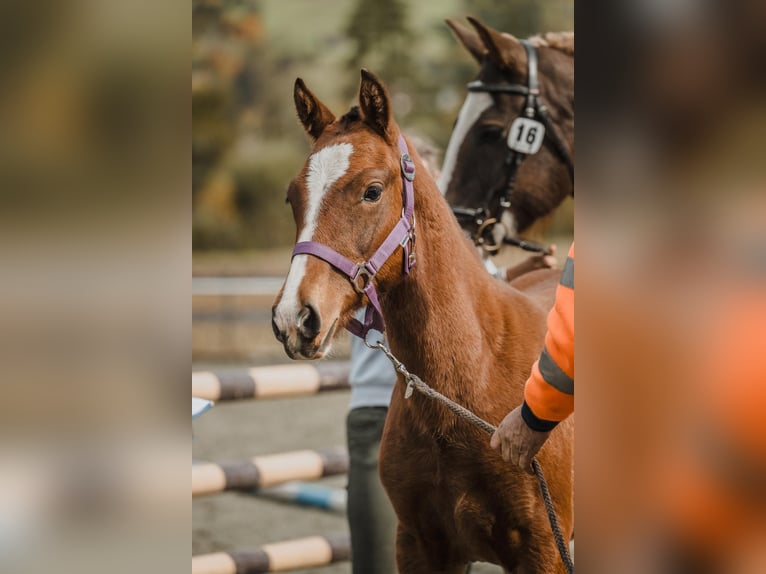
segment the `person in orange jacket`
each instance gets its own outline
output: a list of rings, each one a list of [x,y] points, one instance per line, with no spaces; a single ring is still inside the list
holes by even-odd
[[[504,460],[517,465],[532,474],[532,460],[557,424],[568,417],[574,411],[574,244],[572,244],[564,266],[554,305],[548,316],[545,344],[540,356],[533,366],[532,372],[525,385],[523,403],[508,414],[491,437],[490,446],[494,449],[499,449]]]

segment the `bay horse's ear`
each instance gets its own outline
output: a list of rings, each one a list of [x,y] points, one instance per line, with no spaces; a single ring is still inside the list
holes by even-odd
[[[365,69],[361,69],[361,83],[360,87],[359,100],[364,122],[386,139],[389,143],[393,142],[393,136],[391,128],[392,120],[392,116],[389,96],[382,82],[373,74]]]
[[[321,135],[327,125],[331,124],[335,119],[334,114],[320,101],[316,97],[306,86],[301,78],[297,78],[294,87],[294,100],[297,113],[300,120],[308,134],[315,140]]]
[[[522,44],[516,38],[509,34],[501,33],[488,26],[477,19],[469,16],[468,20],[477,32],[487,50],[487,54],[490,59],[498,68],[510,70],[519,69],[526,64],[526,52]]]
[[[460,42],[468,51],[480,65],[488,51],[482,41],[476,33],[457,21],[450,19],[446,19],[445,21]]]

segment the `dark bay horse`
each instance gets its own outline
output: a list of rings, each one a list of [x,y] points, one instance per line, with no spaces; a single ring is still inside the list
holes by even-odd
[[[311,153],[299,175],[290,183],[287,193],[297,227],[297,241],[290,270],[273,308],[274,332],[291,358],[313,359],[325,356],[337,331],[344,327],[362,335],[381,312],[392,350],[413,373],[494,425],[522,401],[524,383],[542,346],[546,322],[560,272],[546,269],[527,273],[513,287],[486,274],[477,253],[465,237],[438,188],[392,117],[390,99],[380,80],[363,69],[358,107],[338,118],[298,79],[293,90],[298,116],[314,143]],[[418,393],[405,399],[405,384],[400,375],[393,394],[380,452],[380,474],[398,517],[397,564],[403,574],[463,573],[470,562],[485,561],[502,565],[507,571],[528,574],[563,573],[535,478],[503,462],[482,432]],[[573,525],[573,421],[560,424],[537,456],[547,477],[564,536],[569,539]],[[353,321],[354,312],[365,305],[374,311],[364,325]]]
[[[569,195],[573,195],[574,137],[574,35],[570,33],[550,33],[521,41],[509,34],[501,33],[473,18],[468,18],[474,31],[452,20],[446,20],[459,40],[480,65],[478,77],[468,85],[469,92],[460,112],[445,155],[439,186],[465,230],[491,254],[499,250],[504,236],[511,239],[557,207]]]

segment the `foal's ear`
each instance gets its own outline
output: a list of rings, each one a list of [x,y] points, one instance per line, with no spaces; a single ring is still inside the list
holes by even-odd
[[[494,65],[501,69],[513,70],[516,69],[522,69],[526,62],[526,52],[521,42],[511,35],[498,32],[475,18],[468,16],[468,20],[477,32],[487,51],[488,56]]]
[[[320,101],[316,97],[306,86],[301,78],[297,78],[294,87],[294,100],[297,113],[300,120],[308,134],[315,140],[319,137],[327,125],[331,124],[335,119],[333,113]]]
[[[389,96],[382,82],[373,74],[365,69],[361,69],[361,83],[359,97],[360,108],[362,110],[364,122],[371,127],[388,141],[393,142],[392,126],[393,122]]]
[[[482,41],[476,33],[457,21],[450,19],[444,20],[456,37],[478,63],[481,64],[485,55],[487,54],[487,50]]]

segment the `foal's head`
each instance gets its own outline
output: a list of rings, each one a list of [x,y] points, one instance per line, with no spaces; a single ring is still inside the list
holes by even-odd
[[[526,96],[509,93],[470,92],[461,109],[446,152],[439,187],[450,205],[476,208],[485,206],[495,213],[501,193],[495,194],[492,205],[484,205],[492,191],[506,187],[508,168],[505,164],[509,151],[507,140],[511,124],[522,115]],[[551,145],[551,140],[547,135],[539,152],[526,157],[517,172],[510,210],[513,220],[505,222],[511,234],[525,230],[530,224],[556,207],[573,189],[568,167]],[[548,109],[552,123],[570,155],[574,152],[574,54],[573,36],[568,34],[550,34],[529,40],[537,49],[541,101]],[[459,40],[481,66],[477,80],[485,84],[512,84],[527,85],[527,53],[521,42],[509,34],[501,33],[470,17],[475,32],[454,21],[447,21]]]
[[[363,69],[358,105],[338,119],[298,78],[294,88],[294,99],[299,118],[313,142],[312,151],[299,175],[288,186],[287,197],[296,223],[297,242],[311,241],[324,244],[354,263],[367,261],[401,217],[403,205],[400,154],[397,145],[399,129],[392,117],[389,98],[383,85],[374,75]],[[317,359],[327,353],[334,333],[347,324],[353,314],[365,301],[349,279],[323,260],[304,254],[294,255],[288,275],[273,307],[273,329],[291,358]],[[403,272],[400,248],[381,268],[374,280],[378,290],[384,291],[399,280]]]

